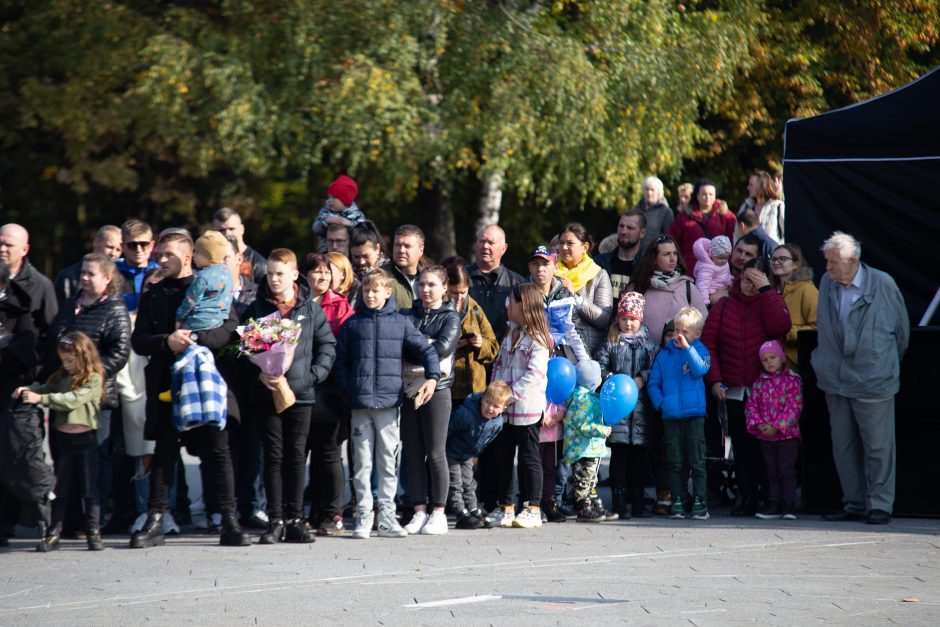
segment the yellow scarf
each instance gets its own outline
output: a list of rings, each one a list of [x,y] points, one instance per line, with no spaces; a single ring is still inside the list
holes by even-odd
[[[562,278],[567,278],[571,283],[575,293],[580,292],[585,285],[590,281],[595,278],[602,268],[593,261],[589,256],[585,254],[580,262],[574,268],[569,268],[563,263],[558,264],[556,275]]]

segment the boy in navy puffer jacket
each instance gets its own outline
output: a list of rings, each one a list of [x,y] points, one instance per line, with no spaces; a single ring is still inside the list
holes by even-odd
[[[682,495],[685,491],[682,481],[681,469],[684,462],[690,465],[693,483],[693,499],[692,518],[705,521],[709,517],[706,500],[704,420],[705,416],[705,388],[703,378],[710,368],[709,352],[699,340],[704,322],[701,312],[692,307],[684,307],[675,316],[675,337],[662,348],[654,362],[647,389],[654,407],[662,413],[673,500],[671,511],[672,518],[680,519],[685,517]]]
[[[491,382],[484,392],[471,394],[452,412],[448,427],[446,454],[450,477],[448,503],[457,516],[456,529],[477,529],[485,526],[485,518],[477,503],[473,462],[502,430],[503,422],[501,415],[512,399],[512,390],[505,381],[497,380]]]
[[[408,534],[399,524],[395,516],[394,498],[397,491],[396,464],[401,446],[399,413],[403,395],[402,361],[424,365],[425,381],[414,398],[417,407],[431,398],[441,375],[437,353],[424,335],[416,329],[409,319],[398,312],[392,293],[392,276],[380,269],[374,269],[363,274],[357,312],[340,327],[334,373],[337,384],[351,407],[351,440],[353,444],[354,482],[356,498],[356,524],[351,536],[361,539],[369,538],[374,519],[371,477],[374,462],[377,474],[379,514],[378,533],[380,537],[404,537]]]

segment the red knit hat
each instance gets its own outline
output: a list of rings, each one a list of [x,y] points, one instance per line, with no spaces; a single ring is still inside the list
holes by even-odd
[[[358,186],[353,179],[345,175],[340,175],[335,181],[331,183],[327,190],[328,195],[335,197],[347,207],[351,206],[357,197],[358,191]]]

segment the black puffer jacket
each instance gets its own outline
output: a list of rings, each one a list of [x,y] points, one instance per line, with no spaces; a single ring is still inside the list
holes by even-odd
[[[28,306],[29,297],[17,284],[9,283],[6,290],[0,291],[0,412],[9,404],[11,394],[16,387],[30,383],[37,359],[36,354],[37,332]]]
[[[460,331],[460,316],[456,310],[452,301],[444,301],[441,307],[431,310],[426,309],[422,301],[415,300],[411,308],[400,312],[410,319],[416,328],[429,339],[438,356],[439,361],[443,361],[454,356]],[[436,390],[448,389],[452,386],[454,378],[453,365],[451,358],[451,367],[445,376],[442,370],[442,375],[438,382]]]
[[[115,407],[117,403],[117,395],[114,383],[115,375],[126,365],[130,352],[131,329],[128,311],[121,295],[109,295],[104,299],[82,308],[81,312],[76,315],[76,302],[82,292],[77,292],[66,300],[52,324],[48,338],[49,345],[44,352],[45,360],[39,378],[43,382],[61,366],[55,344],[59,338],[67,332],[80,331],[86,334],[98,348],[106,374],[106,385],[107,395],[101,407]]]
[[[296,293],[296,302],[289,316],[293,320],[300,320],[302,331],[297,345],[292,363],[286,375],[287,382],[296,397],[297,405],[312,405],[316,403],[315,385],[325,382],[336,358],[336,339],[330,328],[325,314],[318,304],[311,299],[310,291],[305,284],[298,283],[295,287]],[[258,297],[248,308],[243,316],[243,321],[252,318],[257,319],[270,315],[278,310],[271,300],[266,282],[258,289]],[[261,371],[245,357],[250,378],[254,380],[249,395],[250,400],[271,400],[271,392],[261,384],[257,377]]]

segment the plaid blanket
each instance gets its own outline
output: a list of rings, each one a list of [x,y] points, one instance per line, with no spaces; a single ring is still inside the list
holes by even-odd
[[[174,363],[171,374],[171,387],[173,402],[173,419],[175,428],[181,432],[204,426],[210,426],[220,431],[225,428],[227,420],[227,385],[216,368],[214,358],[210,350],[198,345],[192,345]]]

